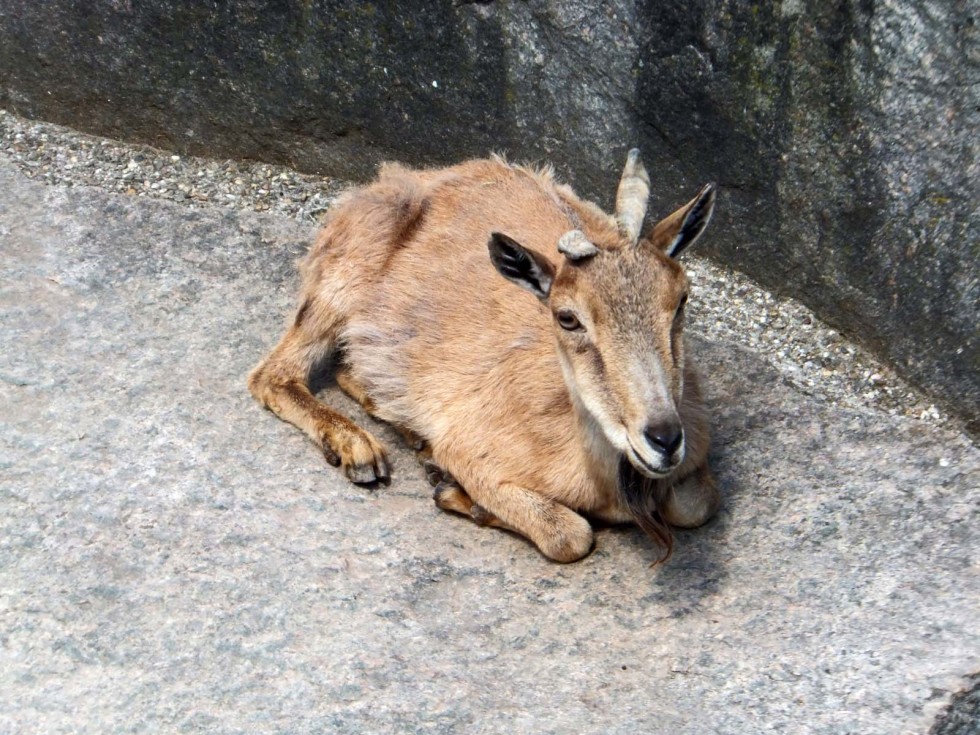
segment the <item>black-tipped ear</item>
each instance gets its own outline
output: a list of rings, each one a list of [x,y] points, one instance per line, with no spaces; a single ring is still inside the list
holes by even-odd
[[[493,232],[488,244],[491,261],[500,274],[512,282],[530,291],[543,300],[547,298],[554,280],[555,270],[551,263],[538,253],[524,247],[510,237],[501,233]]]
[[[675,258],[698,239],[708,225],[713,212],[715,201],[715,184],[707,184],[702,188],[694,199],[655,225],[649,239],[669,257]]]

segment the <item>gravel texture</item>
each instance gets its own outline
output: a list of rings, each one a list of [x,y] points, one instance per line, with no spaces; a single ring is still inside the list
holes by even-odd
[[[0,152],[30,178],[50,184],[92,186],[137,197],[150,197],[173,200],[191,207],[217,205],[279,214],[314,222],[348,183],[262,163],[185,157],[145,146],[136,146],[82,134],[56,125],[27,120],[0,109]],[[778,298],[739,273],[694,255],[684,259],[694,285],[689,314],[692,329],[708,339],[738,343],[765,355],[789,385],[835,405],[871,408],[958,430],[958,422],[866,351],[820,321],[809,309],[792,299]]]

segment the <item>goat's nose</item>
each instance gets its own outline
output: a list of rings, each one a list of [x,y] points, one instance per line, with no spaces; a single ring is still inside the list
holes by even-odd
[[[667,457],[672,456],[681,444],[683,440],[683,434],[682,427],[677,423],[669,422],[669,423],[650,424],[644,431],[644,436],[652,447],[661,452]]]

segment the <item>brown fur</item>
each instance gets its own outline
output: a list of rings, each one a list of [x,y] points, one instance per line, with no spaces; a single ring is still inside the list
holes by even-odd
[[[339,385],[377,417],[426,442],[433,461],[455,479],[435,494],[439,507],[526,535],[550,559],[573,562],[590,552],[594,536],[583,514],[613,522],[638,521],[690,526],[704,522],[717,509],[718,497],[707,466],[708,425],[694,370],[685,363],[675,310],[688,285],[681,267],[648,240],[628,243],[618,222],[552,179],[550,171],[529,170],[496,159],[472,161],[447,169],[415,172],[393,164],[383,167],[376,182],[338,199],[304,262],[301,307],[281,342],[249,376],[249,389],[262,404],[305,431],[354,482],[387,481],[390,473],[383,449],[371,435],[313,397],[307,385],[313,367],[331,357],[337,360]],[[642,519],[620,487],[619,464],[624,452],[610,441],[640,443],[644,425],[679,418],[684,430],[684,459],[646,492]],[[533,252],[556,274],[548,299],[538,299],[510,283],[492,267],[486,246],[492,232],[503,232]],[[571,263],[555,250],[558,239],[571,228],[581,230],[600,252],[586,261]],[[584,333],[565,332],[556,323],[557,309],[574,308],[588,322]],[[658,240],[670,240],[684,218],[675,214],[676,225],[656,231]],[[670,535],[662,524],[652,535],[669,545]],[[660,390],[649,375],[662,375],[666,388]]]

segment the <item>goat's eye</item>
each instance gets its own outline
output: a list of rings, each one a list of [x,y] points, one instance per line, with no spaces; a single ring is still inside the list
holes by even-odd
[[[565,331],[584,331],[584,328],[579,320],[571,310],[560,310],[556,317],[559,324]]]

